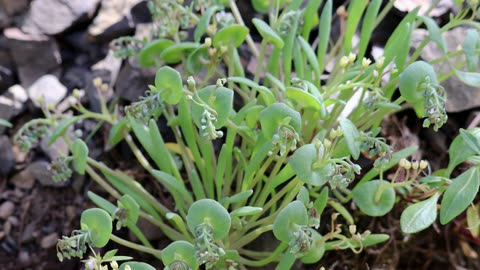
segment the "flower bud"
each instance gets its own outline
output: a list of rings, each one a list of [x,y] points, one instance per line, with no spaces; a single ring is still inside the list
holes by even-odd
[[[350,53],[348,56],[348,59],[349,63],[353,63],[356,59],[356,55],[354,53]]]
[[[205,39],[204,43],[207,48],[211,47],[212,43],[212,39],[209,37],[205,38]]]
[[[352,224],[350,225],[349,226],[349,230],[350,234],[354,235],[356,232],[356,225]]]
[[[412,163],[412,167],[414,170],[418,170],[419,166],[419,162],[417,161],[413,161]]]
[[[342,67],[346,67],[348,65],[349,61],[348,57],[346,56],[342,56],[340,60],[340,66]]]
[[[364,58],[362,60],[362,64],[363,68],[367,68],[371,63],[372,61],[370,59]]]
[[[102,78],[98,77],[96,77],[93,81],[93,83],[96,88],[100,88],[103,83],[102,80]]]
[[[118,270],[118,266],[119,267],[117,262],[116,261],[112,261],[110,264],[111,268],[114,270]]]
[[[428,166],[428,162],[424,160],[421,160],[419,166],[421,170],[423,170],[427,168]]]
[[[384,64],[385,58],[386,57],[382,56],[376,61],[375,65],[377,69],[381,69],[382,68]]]

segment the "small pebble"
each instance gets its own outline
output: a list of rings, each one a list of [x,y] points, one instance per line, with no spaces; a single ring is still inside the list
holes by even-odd
[[[13,214],[15,206],[11,201],[7,201],[0,205],[0,219],[6,219]]]
[[[47,249],[55,246],[59,237],[57,233],[55,232],[54,232],[42,238],[40,245],[42,248]]]

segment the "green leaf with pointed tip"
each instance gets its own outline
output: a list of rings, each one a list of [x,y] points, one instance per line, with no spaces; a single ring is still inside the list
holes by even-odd
[[[215,201],[211,199],[202,199],[195,202],[191,205],[189,209],[186,217],[187,225],[189,229],[192,233],[195,233],[195,229],[198,225],[206,223],[213,227],[213,238],[216,240],[220,240],[227,236],[229,232],[231,225],[231,218],[228,212],[222,205]]]
[[[450,145],[449,150],[449,161],[448,168],[446,177],[447,175],[448,177],[455,167],[461,163],[467,160],[475,154],[474,150],[467,144],[462,136],[457,136]],[[470,129],[465,132],[471,133],[478,141],[480,138],[480,128]]]
[[[240,203],[246,200],[253,194],[253,190],[251,189],[239,193],[232,196],[228,197],[224,199],[224,203],[232,204],[233,203]]]
[[[329,198],[328,193],[329,189],[326,187],[324,188],[323,188],[318,197],[314,202],[314,206],[317,211],[318,215],[321,215],[323,212],[327,204]]]
[[[105,246],[108,242],[112,233],[112,221],[110,216],[105,210],[98,208],[93,208],[85,210],[82,214],[80,222],[82,230],[88,230],[90,233],[90,237],[92,246],[100,248]]]
[[[294,232],[298,231],[297,225],[304,226],[308,224],[308,216],[306,208],[304,204],[300,201],[294,201],[290,203],[284,208],[280,211],[275,220],[273,224],[273,233],[277,239],[283,242],[289,243],[291,240]]]
[[[435,220],[437,216],[437,203],[440,193],[436,193],[429,198],[425,200],[411,205],[406,208],[403,212],[401,216],[400,223],[402,231],[406,233],[415,233],[425,229],[431,225]]]
[[[465,55],[465,59],[467,63],[467,67],[469,72],[473,72],[477,71],[478,67],[478,60],[479,60],[478,56],[476,52],[480,44],[480,37],[477,30],[472,29],[468,29],[466,33],[464,41],[462,47],[463,50]]]
[[[447,189],[444,194],[441,204],[440,215],[440,223],[445,224],[451,221],[466,209],[472,202],[475,198],[478,193],[480,185],[480,176],[478,167],[473,167],[468,170],[453,180],[451,185]]]
[[[181,76],[179,72],[172,68],[167,66],[164,66],[157,71],[155,78],[155,87],[160,91],[162,91],[160,95],[167,103],[173,105],[178,103],[184,94],[183,93],[183,84]]]
[[[249,32],[248,28],[242,25],[237,24],[233,24],[221,29],[215,34],[213,38],[212,43],[215,48],[220,48],[222,45],[227,47],[231,44],[235,47],[239,47],[243,43],[247,36]]]
[[[187,228],[182,217],[175,213],[171,212],[168,212],[165,217],[176,225],[182,233],[186,233],[188,234]]]
[[[464,83],[470,86],[475,87],[480,87],[480,73],[474,72],[466,72],[458,70],[453,68],[456,77]]]
[[[127,122],[128,122],[127,118],[123,118],[118,122],[113,125],[110,130],[108,140],[109,144],[113,147],[114,146],[124,139],[125,134],[128,133],[129,129]]]
[[[308,190],[305,186],[302,186],[298,194],[297,193],[296,199],[304,203],[305,206],[307,206],[310,201],[310,196]]]
[[[74,143],[72,147],[73,162],[73,166],[75,170],[78,174],[84,175],[87,164],[87,160],[89,151],[87,145],[82,140],[77,138]]]
[[[175,44],[173,41],[166,39],[157,39],[146,44],[139,53],[138,56],[138,61],[140,66],[144,68],[155,66],[158,62],[154,60],[160,60],[159,56],[160,56],[163,51],[169,47]]]
[[[470,132],[464,129],[460,129],[460,135],[463,139],[466,144],[476,153],[474,154],[480,155],[480,142],[478,138]]]
[[[198,264],[195,258],[196,249],[191,243],[181,240],[180,241],[176,241],[170,244],[162,250],[162,261],[165,266],[169,266],[172,263],[176,261],[183,261],[188,264],[189,268],[194,270],[198,268]]]
[[[48,142],[48,145],[50,145],[54,142],[67,131],[68,128],[76,122],[80,120],[85,117],[78,116],[74,116],[63,120],[62,121],[59,125],[56,126],[51,135]]]
[[[159,57],[160,59],[168,64],[175,64],[180,62],[184,59],[188,57],[189,54],[200,46],[200,44],[193,42],[181,42],[183,43],[176,44],[169,47],[164,50],[163,51]]]
[[[419,16],[423,21],[427,27],[427,29],[429,34],[429,38],[436,43],[443,53],[447,53],[447,48],[444,40],[441,34],[441,31],[439,27],[435,21],[431,18],[426,16]]]
[[[298,134],[301,130],[301,118],[300,113],[292,109],[286,105],[282,103],[274,103],[266,108],[260,112],[260,122],[262,127],[262,131],[265,135],[266,138],[271,139],[276,132],[280,124],[284,123],[286,118],[290,118],[289,125],[293,127]]]
[[[348,18],[346,23],[344,43],[345,55],[348,55],[351,51],[352,46],[353,42],[353,37],[358,27],[361,18],[364,11],[367,6],[369,1],[365,0],[357,0],[349,3],[348,9]]]
[[[223,127],[226,123],[233,110],[233,97],[234,95],[233,90],[225,87],[217,87],[213,85],[204,88],[198,91],[198,96],[213,109],[217,112],[217,118],[214,124],[217,129]],[[192,117],[195,123],[198,127],[202,127],[201,118],[202,120],[202,115],[205,109],[203,107],[196,104],[192,104]]]
[[[127,265],[129,266],[131,270],[156,270],[154,267],[146,263],[142,262],[139,262],[131,261],[129,262],[125,262],[120,265],[119,270],[125,270]]]
[[[126,213],[126,220],[132,224],[136,224],[138,220],[140,207],[136,201],[129,195],[125,194],[118,200],[119,208],[121,208],[127,210]]]
[[[330,178],[333,174],[335,170],[334,166],[330,162],[316,168],[312,167],[324,154],[324,149],[323,145],[319,150],[318,155],[314,144],[307,144],[297,149],[290,160],[289,163],[295,172],[298,178],[304,183],[316,186],[321,186],[325,184]]]
[[[262,20],[255,18],[251,20],[255,26],[264,40],[271,43],[278,48],[282,48],[284,45],[284,43],[281,37],[266,23]]]
[[[214,5],[212,6],[211,6],[204,12],[197,25],[194,32],[194,40],[195,42],[199,42],[202,36],[206,31],[210,23],[211,19],[215,12],[221,9],[221,6]]]
[[[370,216],[382,216],[388,213],[393,208],[395,201],[395,190],[391,187],[386,188],[382,193],[378,202],[374,201],[379,187],[385,185],[390,185],[390,183],[386,181],[382,180],[373,180],[359,186],[357,185],[353,190],[353,199],[362,212]]]
[[[467,210],[466,212],[468,229],[472,235],[472,236],[476,238],[476,237],[480,236],[480,214],[476,206],[475,205],[471,205]]]
[[[341,125],[343,131],[343,135],[347,143],[347,145],[353,159],[358,159],[360,154],[360,134],[358,130],[354,124],[348,119],[344,118],[340,120],[340,127]]]
[[[12,124],[6,120],[2,119],[0,119],[0,126],[4,126],[10,128],[12,127]]]
[[[109,214],[113,214],[114,212],[117,208],[114,204],[109,201],[90,191],[89,192],[88,190],[87,195],[94,204],[108,212]]]

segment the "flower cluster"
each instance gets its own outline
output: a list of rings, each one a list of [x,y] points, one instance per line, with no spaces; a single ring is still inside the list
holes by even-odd
[[[59,239],[56,246],[57,252],[57,256],[60,261],[63,261],[64,258],[69,259],[72,257],[82,258],[84,253],[86,252],[88,242],[91,242],[90,238],[90,234],[88,231],[80,230],[76,230],[72,232],[72,236],[68,237],[66,236],[62,236],[62,239]]]
[[[200,265],[206,263],[206,269],[210,269],[217,263],[221,256],[225,255],[224,249],[218,246],[214,243],[213,232],[213,228],[210,224],[202,223],[196,227],[195,232],[196,241],[195,244],[196,251],[195,256]]]
[[[19,146],[20,150],[23,152],[27,152],[33,147],[38,144],[41,138],[49,133],[48,123],[40,119],[36,119],[38,120],[33,120],[24,125],[14,136],[14,143]]]
[[[72,175],[72,171],[69,166],[69,162],[71,161],[71,158],[65,157],[59,157],[51,162],[50,168],[49,168],[52,175],[52,180],[55,182],[59,182],[68,180],[71,176]]]
[[[163,107],[162,100],[159,93],[155,93],[151,91],[146,91],[146,95],[143,97],[141,97],[139,101],[133,103],[125,108],[125,110],[129,115],[138,120],[144,123],[148,123],[149,119],[153,116]]]
[[[423,127],[428,127],[433,123],[433,128],[436,132],[444,124],[445,124],[448,118],[445,107],[446,107],[446,93],[443,87],[439,85],[433,85],[427,84],[425,92],[424,117],[428,117],[423,121]]]
[[[293,235],[294,237],[289,244],[290,248],[290,252],[296,256],[297,258],[302,256],[306,254],[310,249],[312,245],[313,240],[312,236],[312,232],[310,228],[306,226],[301,226],[298,231],[294,232]]]

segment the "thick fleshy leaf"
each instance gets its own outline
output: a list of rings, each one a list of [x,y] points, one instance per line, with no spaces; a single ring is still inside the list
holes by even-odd
[[[437,216],[437,203],[440,193],[436,193],[428,199],[411,205],[406,208],[403,212],[401,216],[400,223],[402,231],[406,233],[415,233],[425,229],[431,225],[435,220]]]
[[[191,232],[195,234],[195,229],[198,225],[206,223],[213,227],[213,238],[216,240],[220,240],[227,236],[229,232],[231,224],[231,218],[228,212],[222,205],[215,201],[211,199],[202,199],[195,202],[190,206],[186,218],[188,227]]]
[[[473,72],[477,71],[478,67],[478,59],[479,61],[478,55],[476,51],[480,44],[480,37],[477,30],[472,29],[468,29],[466,33],[464,41],[462,47],[463,50],[465,55],[465,59],[467,63],[467,67],[469,72]]]
[[[447,189],[444,194],[441,204],[440,215],[440,220],[441,224],[445,224],[451,221],[466,209],[472,202],[475,198],[478,193],[480,184],[480,175],[478,167],[473,167],[468,170],[453,180],[451,185]]]
[[[174,64],[178,63],[187,57],[189,54],[191,52],[198,48],[200,44],[192,42],[181,42],[183,43],[176,44],[169,47],[163,50],[163,51],[159,57],[160,59],[168,64]]]
[[[215,124],[216,129],[223,127],[227,121],[233,110],[233,90],[225,87],[208,86],[198,91],[198,96],[213,109],[217,112],[217,118]],[[198,127],[202,127],[201,118],[202,120],[202,115],[205,109],[203,107],[196,104],[192,104],[192,117],[195,123]]]
[[[475,152],[465,141],[463,136],[457,136],[450,145],[449,149],[449,153],[448,176],[453,170],[456,166],[463,162],[467,160],[475,154]],[[478,141],[480,138],[480,128],[471,129],[464,131],[473,135]]]
[[[157,71],[155,78],[155,86],[158,91],[162,91],[160,95],[168,104],[177,104],[180,100],[183,95],[183,85],[181,76],[179,72],[172,68],[167,66],[164,66]]]
[[[361,185],[354,188],[353,192],[353,198],[355,202],[362,212],[370,216],[382,216],[388,213],[393,208],[395,201],[395,190],[391,187],[384,189],[378,201],[377,202],[375,198],[377,193],[378,188],[384,185],[389,185],[390,183],[386,181],[382,180],[373,180]]]
[[[320,111],[322,106],[320,103],[320,101],[311,94],[299,88],[293,87],[287,87],[285,91],[286,96],[292,101],[296,104],[302,108],[309,109],[316,111]]]
[[[206,63],[209,62],[208,48],[205,46],[200,46],[190,53],[187,59],[186,63],[186,67],[189,72],[193,74],[195,74],[199,73],[202,69],[206,67]]]
[[[329,163],[317,167],[316,169],[313,165],[323,156],[324,152],[323,146],[321,146],[317,154],[317,150],[314,144],[307,144],[297,149],[292,157],[289,162],[290,166],[292,167],[296,174],[299,179],[304,183],[316,186],[321,186],[325,184],[331,177],[335,170],[334,166]]]
[[[139,53],[138,56],[138,61],[140,66],[145,68],[154,66],[160,59],[160,54],[167,48],[175,44],[174,43],[174,42],[170,40],[166,39],[157,39],[145,45]]]
[[[62,122],[56,126],[51,135],[49,138],[48,144],[50,145],[54,142],[67,131],[68,128],[76,122],[80,120],[85,117],[77,116],[73,116],[75,117],[72,117],[62,120]]]
[[[260,121],[262,128],[263,133],[264,133],[266,138],[271,139],[276,132],[280,124],[284,123],[285,119],[289,118],[290,120],[287,124],[291,126],[297,131],[295,132],[300,132],[301,124],[301,118],[300,113],[292,109],[286,105],[282,103],[274,103],[266,108],[260,112]]]
[[[276,238],[281,241],[286,243],[290,242],[294,232],[298,231],[297,226],[298,225],[304,226],[308,224],[308,216],[307,211],[304,204],[300,201],[294,201],[290,203],[283,209],[280,212],[277,216],[273,224],[273,232]]]
[[[125,270],[127,265],[129,266],[131,270],[154,270],[156,269],[152,266],[146,263],[142,262],[131,261],[129,262],[125,262],[120,265],[119,270]]]
[[[435,21],[431,18],[426,16],[419,16],[423,21],[427,27],[428,33],[429,33],[429,37],[432,41],[436,43],[439,48],[445,53],[447,52],[447,48],[444,40],[441,34],[441,31],[439,27]]]
[[[123,118],[118,122],[113,125],[110,130],[108,140],[109,143],[112,147],[119,143],[123,139],[125,135],[129,130],[127,123],[128,122],[127,118]]]
[[[138,222],[140,206],[138,204],[130,195],[126,194],[125,194],[118,200],[119,206],[120,207],[126,210],[126,220],[132,224],[136,224],[137,220]]]
[[[230,44],[235,47],[239,47],[243,43],[249,32],[248,28],[242,25],[237,24],[233,24],[221,29],[214,35],[212,43],[214,47],[219,48],[222,46],[228,47]]]
[[[112,221],[110,216],[105,210],[98,208],[93,208],[84,210],[81,216],[81,229],[90,231],[90,237],[92,241],[92,245],[99,248],[104,247],[109,241],[110,237],[112,233]]]
[[[231,217],[249,216],[261,213],[263,210],[264,209],[260,207],[244,206],[239,208],[238,208],[233,211],[230,213]]]
[[[87,145],[82,140],[77,138],[74,143],[72,147],[72,151],[73,159],[72,163],[74,168],[76,172],[82,175],[84,175],[87,164],[87,160],[89,151]]]
[[[190,269],[198,269],[198,264],[195,258],[195,254],[196,250],[194,246],[190,243],[182,240],[180,241],[176,241],[170,244],[162,250],[162,261],[165,266],[169,266],[172,263],[176,261],[183,261],[189,265]]]

